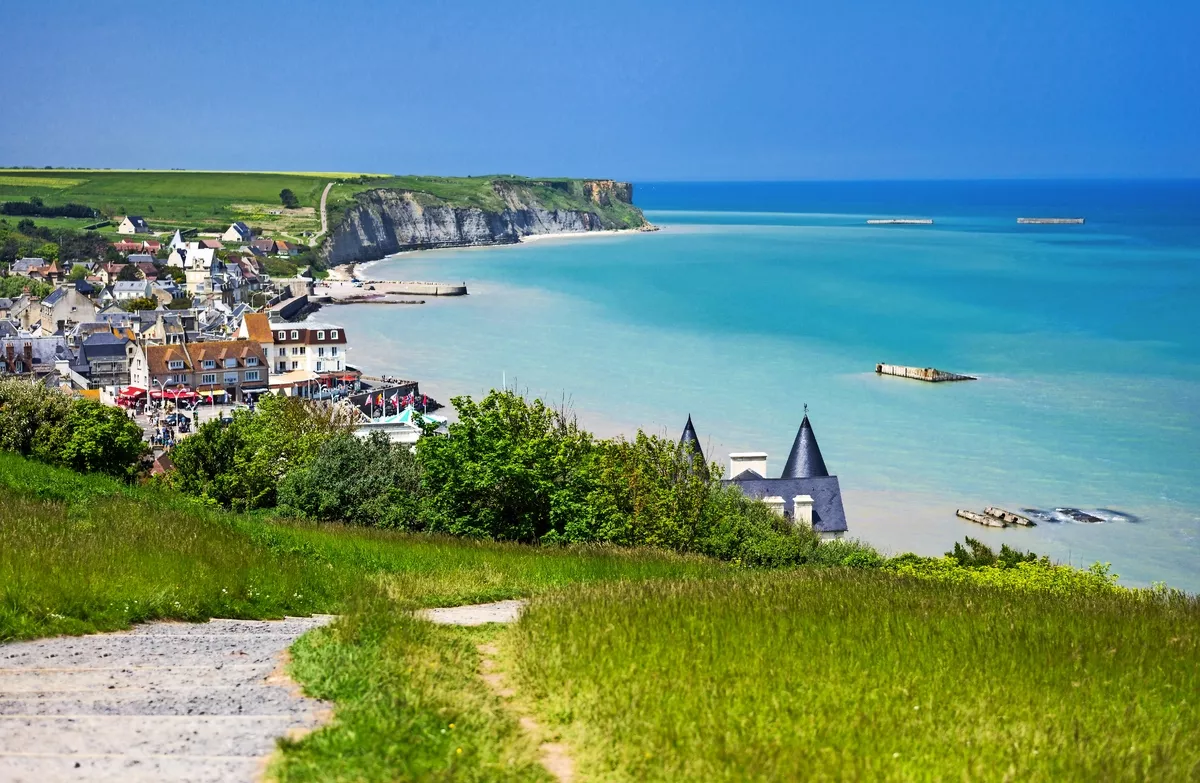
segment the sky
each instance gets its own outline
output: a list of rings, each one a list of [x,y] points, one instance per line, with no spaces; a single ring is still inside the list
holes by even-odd
[[[5,4],[0,91],[0,165],[330,171],[463,175],[492,173],[610,177],[635,181],[1200,176],[1200,3],[1195,0],[1036,0],[881,2],[668,2],[609,0],[601,3],[396,1],[168,2],[77,3],[40,0]]]

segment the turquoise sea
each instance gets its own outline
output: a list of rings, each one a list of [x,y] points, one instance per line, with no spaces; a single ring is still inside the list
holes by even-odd
[[[439,400],[507,385],[571,405],[585,425],[604,435],[643,429],[676,437],[690,412],[710,458],[726,464],[729,451],[767,450],[773,475],[780,470],[806,402],[828,466],[840,476],[851,533],[887,550],[940,554],[965,535],[1030,549],[1079,566],[1108,561],[1126,584],[1160,582],[1200,592],[1200,182],[1026,182],[746,183],[636,184],[635,199],[660,232],[555,238],[515,246],[402,254],[370,266],[369,276],[468,282],[471,296],[408,307],[361,305],[328,308],[319,318],[345,324],[353,344],[351,362],[362,369],[413,378]],[[991,530],[956,519],[954,509],[988,506],[1044,509],[1072,506],[1115,520],[1103,524],[1045,523],[1034,529]],[[874,375],[876,362],[935,367],[980,376],[977,382],[936,385]],[[1085,216],[1086,225],[1017,226],[1016,217]],[[933,226],[867,226],[867,217],[933,217]]]

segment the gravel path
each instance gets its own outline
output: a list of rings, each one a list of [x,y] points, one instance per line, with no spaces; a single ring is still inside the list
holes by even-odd
[[[0,646],[0,781],[114,780],[127,781],[248,781],[260,778],[278,737],[315,728],[329,716],[328,704],[303,697],[298,688],[282,671],[287,649],[298,636],[333,619],[327,616],[270,621],[214,620],[204,624],[152,623],[125,632],[77,637],[62,637]]]
[[[426,609],[417,614],[422,617],[436,624],[467,626],[475,626],[491,623],[507,623],[516,621],[527,602],[523,600],[507,600],[493,603],[445,608]]]

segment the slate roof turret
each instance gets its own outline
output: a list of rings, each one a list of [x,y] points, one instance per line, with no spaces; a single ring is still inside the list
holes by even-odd
[[[793,444],[781,476],[786,479],[824,477],[830,475],[825,464],[806,412]]]
[[[680,439],[680,445],[690,445],[696,457],[703,463],[704,461],[704,456],[699,439],[695,430],[690,413]]]

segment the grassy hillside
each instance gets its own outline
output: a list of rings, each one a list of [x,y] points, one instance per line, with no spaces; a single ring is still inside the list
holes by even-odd
[[[320,228],[319,206],[321,193],[328,183],[335,182],[328,199],[331,225],[335,225],[345,207],[354,202],[355,195],[368,189],[391,188],[414,191],[449,204],[500,211],[504,205],[491,186],[497,179],[527,187],[541,202],[553,208],[575,209],[588,206],[575,179],[536,180],[541,183],[561,183],[555,188],[516,176],[457,177],[401,176],[339,172],[226,172],[41,169],[0,169],[0,201],[25,201],[36,196],[52,207],[72,202],[92,207],[113,218],[131,214],[144,216],[154,231],[166,231],[176,228],[224,229],[232,222],[239,219],[265,231],[296,237],[306,231],[316,233]],[[640,225],[640,214],[634,209],[616,205],[600,210],[620,224]],[[34,217],[37,225],[81,229],[94,220]],[[296,209],[283,209],[279,195],[284,188],[292,190],[300,204]],[[19,217],[8,216],[8,222],[15,224]]]
[[[584,776],[616,781],[827,780],[1195,780],[1200,761],[1200,605],[1193,599],[1100,591],[1064,596],[899,578],[870,570],[802,570],[704,582],[596,585],[535,599],[511,639],[522,690],[535,696],[542,716],[558,725],[582,757]]]
[[[278,226],[291,234],[304,230],[319,230],[320,220],[316,212],[322,190],[329,181],[364,176],[344,173],[317,173],[70,170],[9,170],[0,170],[0,201],[24,201],[35,195],[49,205],[77,203],[92,207],[112,216],[135,214],[145,217],[153,229],[165,231],[176,227],[225,228],[234,220]],[[299,208],[278,216],[268,215],[269,210],[282,210],[279,194],[285,188],[292,189],[299,201]],[[80,220],[78,228],[90,222]]]
[[[1058,572],[1029,563],[963,582],[964,569],[943,575],[900,558],[895,570],[803,568],[770,573],[652,551],[518,546],[305,523],[224,512],[172,492],[71,473],[0,452],[0,640],[111,629],[158,618],[276,617],[286,613],[337,612],[343,619],[302,638],[293,648],[293,672],[311,694],[334,701],[337,719],[328,727],[283,747],[271,770],[279,780],[547,781],[511,703],[500,700],[479,677],[481,641],[495,644],[518,701],[566,739],[586,780],[944,779],[1098,780],[1195,779],[1200,762],[1200,603],[1175,592],[1121,590],[1098,574],[1042,581],[1030,575]],[[514,628],[447,629],[416,620],[412,608],[534,596],[529,612]]]

